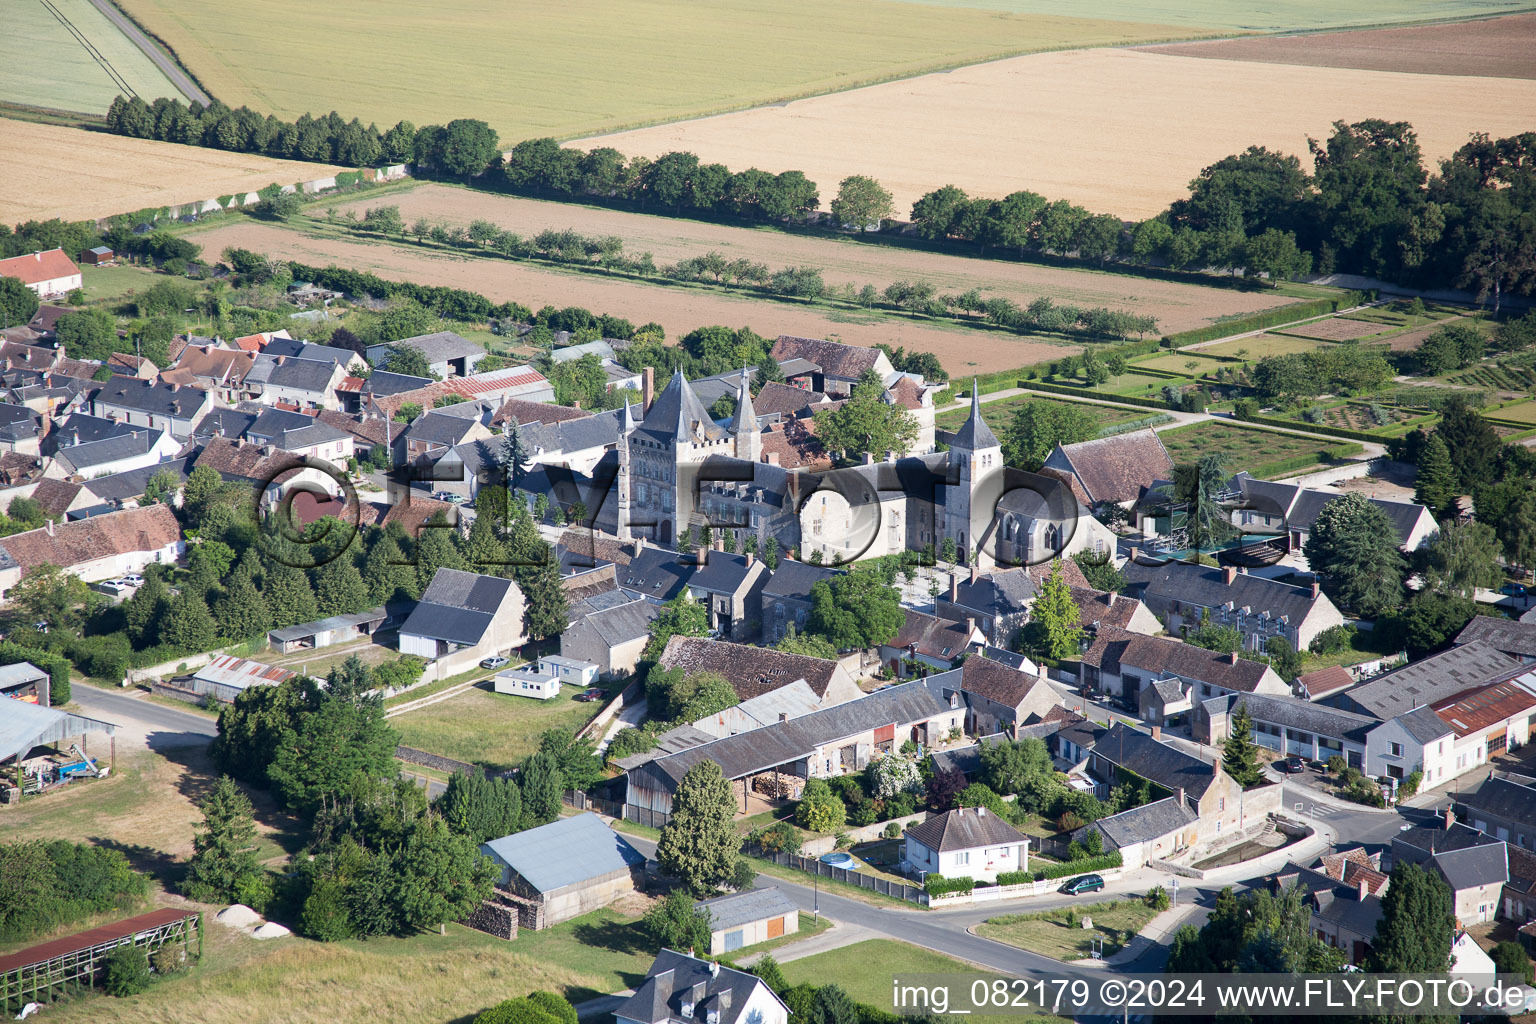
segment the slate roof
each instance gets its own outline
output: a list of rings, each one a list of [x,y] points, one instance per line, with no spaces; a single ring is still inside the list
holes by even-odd
[[[952,446],[974,451],[989,448],[998,447],[1000,443],[981,415],[977,382],[973,379],[971,391],[971,408],[967,418],[959,430],[953,435]]]
[[[199,389],[171,384],[158,384],[131,377],[115,376],[110,380],[102,383],[92,398],[93,405],[106,405],[154,415],[182,419],[192,417],[209,402],[207,393]]]
[[[1272,669],[1266,664],[1215,652],[1180,641],[1131,632],[1120,627],[1101,625],[1081,656],[1083,663],[1117,675],[1123,665],[1158,673],[1171,673],[1190,680],[1205,682],[1238,692],[1251,693]]]
[[[795,417],[815,406],[827,404],[827,397],[824,393],[797,387],[793,385],[775,382],[767,382],[754,399],[754,407],[760,416],[779,414],[788,417]]]
[[[648,1024],[661,1024],[668,1021],[707,1021],[711,1013],[717,1014],[717,1024],[737,1024],[754,992],[761,983],[755,975],[663,948],[657,956],[645,979],[633,995],[612,1011],[616,1016]],[[691,1004],[690,1017],[684,1018],[682,1009],[685,1002]],[[697,993],[703,993],[703,999],[696,999]]]
[[[53,444],[63,447],[70,445],[88,443],[111,437],[126,435],[147,429],[118,421],[77,412],[63,419],[51,433],[49,439]],[[15,408],[1,405],[0,409]]]
[[[668,642],[658,664],[665,669],[681,668],[686,676],[702,672],[715,672],[725,677],[743,702],[771,692],[798,680],[804,680],[819,698],[824,697],[838,667],[838,662],[765,648],[696,637],[673,636]]]
[[[584,614],[573,608],[572,621],[586,624],[611,646],[628,642],[647,635],[650,623],[660,614],[661,609],[658,604],[641,599],[634,599],[621,604],[611,605],[606,601],[601,602],[601,606],[593,606],[591,601],[582,602],[593,608]]]
[[[1171,478],[1173,469],[1172,459],[1154,430],[1145,429],[1122,433],[1068,445],[1058,445],[1057,450],[1066,459],[1092,502],[1122,502],[1134,500],[1160,479]]]
[[[215,408],[199,421],[193,432],[193,437],[204,437],[223,436],[231,438],[243,438],[250,426],[258,419],[258,413],[241,409],[223,408]]]
[[[271,386],[315,394],[322,394],[330,387],[337,370],[336,364],[328,360],[318,360],[295,357],[276,356],[264,351],[257,356],[245,378],[245,383]]]
[[[695,902],[695,907],[708,913],[713,930],[729,929],[750,923],[797,912],[797,907],[778,887],[764,887]]]
[[[618,444],[622,436],[622,409],[593,414],[585,414],[551,423],[531,422],[519,423],[518,432],[531,452],[575,452]]]
[[[475,420],[447,415],[436,412],[428,412],[413,421],[406,430],[403,435],[407,441],[416,441],[448,447],[461,444],[476,424]]]
[[[1291,626],[1299,626],[1315,608],[1328,600],[1324,594],[1313,597],[1310,588],[1299,587],[1243,572],[1236,573],[1231,584],[1225,583],[1224,569],[1177,562],[1154,566],[1141,565],[1132,559],[1121,569],[1128,582],[1127,593],[1151,604],[1155,601],[1172,602],[1209,608],[1249,609],[1252,615],[1268,614],[1271,619],[1285,618]]]
[[[1151,841],[1168,835],[1197,822],[1199,817],[1185,803],[1181,803],[1174,795],[1098,820],[1075,831],[1072,837],[1080,843],[1090,830],[1098,830],[1103,837],[1105,850],[1120,849],[1137,843]]]
[[[368,377],[361,387],[360,391],[382,397],[423,389],[434,382],[430,378],[420,377],[392,372],[376,368]]]
[[[1291,528],[1309,532],[1322,508],[1329,502],[1342,496],[1341,492],[1323,489],[1307,488],[1283,482],[1258,480],[1246,472],[1239,472],[1233,479],[1247,501],[1270,515],[1283,515]],[[1406,542],[1414,527],[1427,510],[1419,504],[1371,497],[1370,501],[1385,513],[1392,523],[1401,545]]]
[[[665,549],[645,546],[616,575],[620,587],[637,595],[656,601],[667,601],[678,596],[689,582],[696,568],[692,563],[682,561],[678,553]]]
[[[1450,734],[1454,729],[1436,714],[1432,709],[1426,706],[1421,706],[1403,714],[1396,716],[1394,720],[1418,743],[1425,744]]]
[[[593,813],[587,812],[483,843],[482,848],[518,874],[536,891],[545,894],[645,864],[645,857]]]
[[[704,560],[688,581],[688,586],[718,593],[734,594],[752,577],[765,575],[767,569],[754,557],[717,550],[702,551],[698,553]]]
[[[949,603],[980,614],[999,618],[1025,611],[1038,593],[1038,589],[1032,577],[1022,568],[989,572],[980,576],[974,582],[964,577],[955,584],[955,596]]]
[[[484,347],[451,331],[443,331],[404,339],[394,344],[416,348],[425,355],[429,364],[454,359],[484,354]]]
[[[656,397],[637,430],[657,442],[667,444],[677,440],[690,441],[696,437],[706,440],[717,440],[725,436],[726,430],[714,422],[679,368],[675,373],[663,391]]]
[[[427,637],[472,647],[483,639],[498,608],[512,586],[512,581],[444,567],[438,569],[427,589],[400,629],[400,633]]]
[[[778,597],[800,600],[809,600],[811,588],[818,582],[831,579],[840,574],[838,570],[824,566],[819,566],[781,556],[777,568],[772,571],[762,591],[763,598]]]
[[[89,480],[82,485],[83,489],[105,502],[120,502],[143,495],[150,479],[161,473],[168,473],[175,477],[179,484],[184,484],[191,467],[192,459],[184,457]]]
[[[155,551],[166,547],[181,539],[181,529],[171,509],[161,503],[110,513],[88,519],[58,524],[51,532],[46,528],[21,533],[0,539],[0,546],[25,571],[44,563],[66,568],[114,555]]]
[[[1520,657],[1536,658],[1536,621],[1526,622],[1485,615],[1475,615],[1455,638],[1455,644],[1462,645],[1476,641],[1482,641],[1502,652]]]
[[[1536,779],[1505,773],[1495,772],[1487,778],[1473,791],[1459,795],[1458,802],[1473,811],[1481,810],[1491,816],[1528,824],[1536,829]]]
[[[1393,864],[1406,862],[1433,866],[1453,889],[1458,891],[1482,885],[1507,882],[1509,876],[1506,843],[1459,823],[1447,830],[1439,825],[1419,826],[1398,834],[1392,841]]]
[[[1201,706],[1208,714],[1224,714],[1233,712],[1240,706],[1246,706],[1255,720],[1340,740],[1347,739],[1363,745],[1366,733],[1381,723],[1369,716],[1346,711],[1294,697],[1254,694],[1249,693],[1214,697],[1201,702]]]
[[[997,815],[977,806],[976,808],[958,808],[932,815],[920,823],[910,826],[904,834],[907,841],[915,841],[927,848],[939,852],[947,852],[1023,843],[1027,843],[1028,839]]]
[[[82,475],[90,473],[94,468],[149,453],[160,440],[165,431],[141,428],[131,433],[108,437],[99,440],[58,449],[56,456],[59,462],[73,473]]]
[[[636,770],[642,778],[672,788],[694,764],[708,759],[720,765],[727,778],[736,779],[799,759],[821,745],[885,724],[903,725],[932,719],[949,712],[961,713],[951,706],[949,696],[960,681],[952,671],[877,690],[870,694],[802,717],[722,739],[654,761]]]
[[[1518,661],[1484,641],[1473,641],[1425,658],[1389,672],[1328,698],[1327,702],[1342,706],[1352,706],[1386,720],[1398,716],[1418,706],[1435,702],[1466,690],[1515,673],[1520,667]]]
[[[1117,721],[1092,747],[1093,754],[1131,772],[1172,792],[1182,788],[1190,799],[1197,801],[1215,781],[1216,767]]]

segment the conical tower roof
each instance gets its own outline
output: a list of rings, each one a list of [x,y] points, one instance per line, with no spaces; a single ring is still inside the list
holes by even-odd
[[[744,430],[754,430],[758,428],[757,418],[751,397],[748,374],[744,367],[737,397],[737,404],[731,427],[733,433],[739,433]]]
[[[973,451],[1000,446],[1000,442],[981,416],[977,380],[973,378],[971,409],[968,418],[956,434],[952,447],[958,447]]]
[[[696,429],[701,437],[713,440],[724,436],[725,430],[714,423],[679,368],[647,412],[639,430],[662,442],[692,440]]]

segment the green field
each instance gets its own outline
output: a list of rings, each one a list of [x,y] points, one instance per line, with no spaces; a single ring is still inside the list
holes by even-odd
[[[1069,406],[1087,411],[1104,427],[1142,418],[1156,413],[1116,407],[1086,404],[1081,402],[1061,401],[1029,395],[1020,395],[981,404],[982,417],[995,432],[1003,430],[1010,422],[1014,412],[1026,403],[1039,402],[1055,405]],[[967,407],[946,412],[936,416],[936,426],[941,429],[954,431],[963,424],[970,412]]]
[[[6,0],[2,7],[8,35],[15,45],[6,46],[5,60],[0,61],[0,101],[71,112],[103,113],[116,96],[137,94],[149,102],[160,96],[182,97],[156,65],[87,0],[50,0],[53,11],[41,0]],[[101,60],[94,56],[71,30],[70,25],[92,44]]]
[[[1348,443],[1230,425],[1214,421],[1203,422],[1159,432],[1159,436],[1174,462],[1194,462],[1205,455],[1221,454],[1227,457],[1227,469],[1234,473],[1244,469],[1262,478],[1265,467],[1280,461],[1321,452],[1325,449],[1343,446]]]
[[[1107,957],[1119,952],[1157,913],[1138,899],[1114,901],[1030,914],[1007,915],[989,919],[975,929],[977,934],[1063,961],[1082,959],[1092,956],[1094,937],[1102,940],[1101,954]],[[1094,928],[1090,931],[1082,927],[1081,919],[1084,915],[1092,917]]]
[[[602,704],[574,701],[576,691],[566,687],[560,696],[547,701],[493,692],[476,687],[442,701],[389,719],[398,732],[401,744],[497,770],[511,768],[536,750],[541,733],[554,728],[578,729],[590,719]]]
[[[1323,346],[1325,342],[1275,334],[1265,334],[1249,338],[1237,339],[1198,349],[1198,353],[1203,355],[1222,356],[1251,361],[1270,356],[1299,353],[1313,350]]]
[[[1201,377],[1233,364],[1217,359],[1193,353],[1177,352],[1137,361],[1132,365],[1136,368],[1151,369],[1172,372],[1192,377]]]
[[[1488,410],[1484,413],[1487,417],[1530,425],[1536,425],[1536,400],[1528,400],[1498,409]]]
[[[1486,16],[1505,11],[1530,9],[1528,4],[1514,0],[1494,0],[1484,3],[1473,0],[1348,0],[1342,3],[1331,3],[1326,0],[1291,0],[1285,4],[1200,0],[1089,0],[1071,5],[1079,16],[1111,19],[1128,18],[1178,25],[1201,26],[1239,31],[1293,30]],[[1059,10],[1061,5],[1050,0],[926,0],[951,6],[1015,12],[1041,12]]]
[[[123,265],[102,267],[86,266],[81,267],[83,288],[89,301],[108,299],[120,299],[132,292],[146,290],[159,281],[166,280],[165,276],[150,270],[134,266]]]
[[[287,118],[333,109],[384,128],[403,117],[419,125],[467,117],[486,119],[508,143],[534,136],[568,137],[774,102],[1016,53],[1200,35],[1200,30],[1126,20],[1098,21],[1051,12],[1024,14],[884,0],[829,0],[810,9],[795,0],[729,0],[705,5],[673,0],[597,0],[577,5],[559,0],[530,0],[513,8],[483,0],[458,0],[425,6],[413,0],[343,0],[319,5],[298,0],[266,0],[234,17],[223,0],[124,0],[123,7],[172,49],[209,92],[232,106],[243,104]]]

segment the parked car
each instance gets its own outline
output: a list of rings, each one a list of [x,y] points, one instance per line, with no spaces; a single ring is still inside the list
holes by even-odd
[[[141,574],[130,573],[121,577],[117,582],[130,586],[142,586],[146,580]]]
[[[498,669],[509,664],[510,659],[504,656],[496,655],[484,659],[480,662],[480,666],[485,669]]]
[[[603,700],[606,695],[606,691],[601,688],[594,687],[586,690],[581,693],[576,695],[575,699],[579,701],[590,702]]]
[[[433,491],[431,497],[435,500],[455,504],[465,501],[463,497],[453,492],[444,490]]]
[[[1290,756],[1276,764],[1280,771],[1289,774],[1296,774],[1304,772],[1306,768],[1306,763],[1304,759],[1298,756]]]
[[[1500,593],[1506,596],[1515,597],[1522,597],[1526,596],[1528,592],[1528,588],[1520,584],[1508,583],[1500,587]]]
[[[839,851],[826,854],[819,858],[820,862],[835,867],[850,870],[857,870],[858,862],[851,854]]]
[[[1063,885],[1059,891],[1065,894],[1074,895],[1100,891],[1106,886],[1102,876],[1095,874],[1088,874],[1071,879]]]

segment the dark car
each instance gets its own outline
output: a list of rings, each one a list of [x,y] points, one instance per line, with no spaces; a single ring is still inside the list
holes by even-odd
[[[1511,583],[1507,583],[1500,588],[1500,593],[1506,596],[1515,597],[1523,597],[1527,595],[1528,591],[1527,587],[1523,585]]]
[[[1102,877],[1096,874],[1088,874],[1071,879],[1063,885],[1059,891],[1065,894],[1074,895],[1099,891],[1105,888],[1105,883]]]
[[[1279,770],[1288,774],[1296,774],[1303,773],[1306,769],[1306,763],[1304,759],[1298,756],[1291,756],[1278,763]]]
[[[607,692],[600,688],[590,688],[575,696],[576,701],[588,702],[599,701],[605,698]]]

